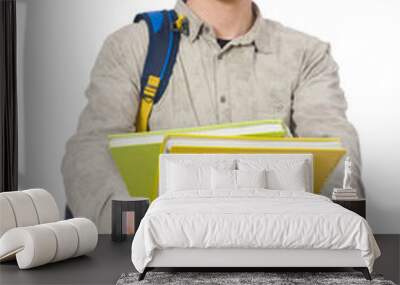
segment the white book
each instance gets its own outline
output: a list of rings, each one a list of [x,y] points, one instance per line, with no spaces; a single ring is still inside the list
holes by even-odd
[[[358,196],[337,196],[333,195],[332,198],[333,199],[339,200],[350,199],[355,200],[353,199],[358,199]]]
[[[359,200],[359,198],[357,197],[332,197],[333,200]]]
[[[342,195],[346,195],[344,196],[349,195],[357,195],[357,192],[334,192],[331,194]]]
[[[352,192],[335,192],[335,191],[332,193],[339,195],[350,195],[357,194],[357,192],[356,191]]]
[[[334,188],[333,193],[357,193],[357,190],[353,188],[346,189],[340,188]]]

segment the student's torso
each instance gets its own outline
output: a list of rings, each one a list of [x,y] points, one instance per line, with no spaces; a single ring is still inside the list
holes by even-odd
[[[287,61],[276,53],[258,51],[254,44],[240,45],[228,44],[222,50],[213,37],[204,37],[192,43],[188,38],[182,38],[178,57],[168,86],[161,100],[154,107],[150,121],[151,130],[188,127],[250,120],[269,119],[283,119],[288,126],[290,122],[292,96],[298,72],[296,66],[297,62]]]

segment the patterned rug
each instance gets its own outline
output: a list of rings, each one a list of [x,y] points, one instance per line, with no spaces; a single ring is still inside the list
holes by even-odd
[[[264,284],[273,285],[321,284],[336,285],[358,284],[395,285],[392,281],[384,280],[381,275],[372,275],[373,281],[366,280],[361,273],[357,272],[268,272],[148,272],[144,280],[138,281],[139,273],[134,273],[122,274],[116,285],[132,285],[141,284],[139,285],[154,284],[160,285],[169,284],[174,285],[197,284],[230,285]]]

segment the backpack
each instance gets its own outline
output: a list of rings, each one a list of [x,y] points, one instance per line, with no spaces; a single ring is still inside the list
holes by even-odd
[[[140,102],[136,120],[136,132],[140,132],[149,131],[149,120],[154,105],[158,103],[162,97],[168,84],[174,66],[176,61],[180,41],[181,37],[181,33],[188,34],[188,20],[183,16],[179,15],[173,10],[163,10],[138,14],[133,21],[136,23],[143,20],[147,23],[149,34],[149,43],[144,66],[141,76]]]

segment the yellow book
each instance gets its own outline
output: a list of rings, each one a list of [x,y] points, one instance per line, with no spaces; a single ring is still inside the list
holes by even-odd
[[[314,175],[314,192],[319,193],[327,179],[345,153],[347,152],[343,147],[339,138],[252,138],[232,136],[231,137],[195,135],[190,135],[182,134],[180,135],[170,135],[166,137],[162,149],[164,153],[209,154],[217,153],[230,154],[255,154],[257,153],[264,154],[268,153],[273,154],[292,154],[305,153],[313,155]]]
[[[166,136],[170,134],[184,133],[208,135],[209,136],[216,135],[260,137],[281,137],[290,135],[284,123],[280,120],[261,120],[257,121],[253,121],[188,128],[146,132],[140,133],[115,134],[109,135],[109,150],[118,170],[124,181],[131,196],[142,197],[147,197],[153,200],[158,196],[157,185],[158,187],[158,161],[162,144]]]

